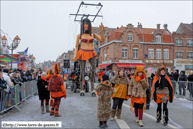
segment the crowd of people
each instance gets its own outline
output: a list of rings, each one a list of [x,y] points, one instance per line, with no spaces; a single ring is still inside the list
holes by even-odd
[[[14,88],[16,85],[21,86],[22,86],[23,83],[26,82],[38,79],[38,74],[41,74],[41,69],[40,69],[36,72],[35,70],[27,68],[25,71],[25,69],[21,69],[21,65],[16,69],[10,69],[8,68],[0,69],[0,90],[3,90],[9,94],[7,98],[4,99],[6,100],[1,100],[5,103],[1,104],[1,110],[2,110],[6,107],[12,106],[11,105],[11,98],[14,94]],[[22,104],[22,94],[20,90],[19,92],[19,96],[20,100],[19,100]]]

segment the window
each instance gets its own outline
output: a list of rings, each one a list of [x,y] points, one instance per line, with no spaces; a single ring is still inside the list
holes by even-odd
[[[164,49],[164,59],[169,59],[169,49]]]
[[[133,59],[138,59],[138,48],[133,48]]]
[[[154,49],[148,49],[148,58],[150,59],[154,59]]]
[[[128,34],[127,37],[128,41],[133,41],[133,34]]]
[[[160,35],[156,35],[156,41],[157,43],[161,43],[161,36]]]
[[[187,58],[189,58],[193,59],[193,52],[187,52]]]
[[[193,46],[193,40],[192,39],[188,39],[187,42],[187,46]]]
[[[161,49],[156,49],[156,59],[161,59]]]
[[[127,58],[127,48],[122,48],[122,58]]]
[[[176,52],[176,58],[182,58],[182,52]]]
[[[176,39],[176,46],[182,46],[182,39]]]

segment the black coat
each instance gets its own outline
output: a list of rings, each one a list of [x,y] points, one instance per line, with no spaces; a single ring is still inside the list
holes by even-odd
[[[154,79],[155,75],[154,73],[151,73],[151,78]]]
[[[179,80],[180,81],[187,81],[187,78],[185,74],[185,71],[180,71],[184,73],[180,75]]]
[[[178,81],[179,75],[179,73],[173,73],[173,79],[176,81]]]
[[[7,83],[4,79],[3,77],[1,78],[0,79],[0,87],[4,89],[8,88],[7,87]]]
[[[189,75],[188,77],[188,81],[193,81],[193,75]]]
[[[20,74],[22,81],[23,82],[27,81],[27,77],[25,75],[23,71],[18,69],[17,71],[21,72],[20,73]]]
[[[44,87],[47,86],[48,86],[48,82],[43,80],[44,79],[39,79],[37,83],[38,90],[39,96],[39,100],[50,99],[50,94],[48,90],[49,89]]]
[[[22,84],[19,80],[19,79],[15,77],[16,78],[12,78],[12,81],[14,84],[15,85],[19,84],[21,87]]]

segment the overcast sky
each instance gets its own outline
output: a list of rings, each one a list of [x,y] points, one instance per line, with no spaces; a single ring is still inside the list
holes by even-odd
[[[74,16],[68,16],[72,13],[76,13],[78,8],[81,1],[39,1],[1,1],[1,29],[9,35],[12,40],[17,34],[21,39],[21,41],[18,48],[13,52],[24,51],[28,46],[29,48],[28,53],[33,54],[36,58],[36,63],[37,63],[49,60],[54,61],[58,56],[67,51],[74,48],[76,39],[76,35],[80,32],[80,25],[78,22],[74,22]],[[110,1],[85,1],[85,3],[90,3],[97,4],[100,2],[103,6],[102,11],[98,14],[103,15],[103,18],[97,18],[91,26],[99,26],[100,23],[103,22],[104,26],[111,27],[120,27],[121,25],[125,26],[129,23],[132,23],[136,28],[139,21],[144,28],[156,28],[156,24],[161,24],[161,28],[163,28],[163,24],[168,24],[168,28],[171,32],[175,31],[181,22],[186,23],[192,23],[192,1],[168,1],[155,1],[157,2],[149,1]],[[83,6],[80,10],[80,13],[90,14],[94,14],[100,8],[93,7],[91,8]],[[11,43],[11,40],[8,40],[8,43]]]

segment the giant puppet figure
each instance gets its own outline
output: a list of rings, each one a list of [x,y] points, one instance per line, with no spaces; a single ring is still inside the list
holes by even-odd
[[[94,50],[94,42],[93,44],[94,38],[95,38],[100,41],[103,41],[104,43],[104,27],[102,23],[101,24],[99,27],[100,27],[101,33],[101,38],[99,35],[95,34],[91,34],[91,28],[92,30],[91,21],[87,18],[86,18],[82,20],[81,25],[81,29],[80,34],[77,35],[76,45],[75,48],[74,61],[77,61],[78,59],[80,66],[80,96],[84,96],[85,94],[85,92],[83,88],[83,82],[85,71],[86,64],[86,60],[88,60],[91,65],[92,68],[91,73],[91,94],[94,98],[96,95],[96,93],[94,89],[94,82],[96,66],[96,59],[97,55],[95,51]],[[80,48],[81,49],[77,49],[79,48],[79,41],[81,41]]]

